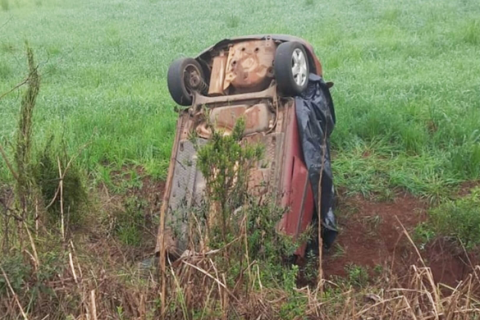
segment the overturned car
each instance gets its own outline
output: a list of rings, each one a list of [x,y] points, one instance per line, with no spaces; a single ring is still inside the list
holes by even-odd
[[[193,211],[189,210],[201,200],[206,186],[204,178],[196,165],[196,149],[191,135],[199,145],[205,144],[211,137],[212,129],[230,132],[239,118],[245,119],[244,142],[253,142],[262,144],[265,150],[264,161],[250,172],[249,186],[262,186],[263,190],[274,195],[276,203],[286,209],[278,224],[278,230],[294,237],[298,237],[313,224],[321,227],[324,246],[329,247],[337,234],[333,212],[334,200],[334,190],[330,165],[329,138],[335,124],[334,106],[329,90],[331,83],[326,83],[323,78],[322,66],[311,45],[302,39],[286,35],[257,35],[223,40],[202,52],[195,58],[180,58],[172,63],[168,72],[168,88],[172,98],[181,108],[177,125],[162,207],[162,214],[166,221],[158,230],[157,251],[163,246],[171,257],[178,258],[188,247],[187,222]],[[296,255],[305,256],[306,244],[302,244],[296,251]],[[205,108],[208,118],[205,122]]]

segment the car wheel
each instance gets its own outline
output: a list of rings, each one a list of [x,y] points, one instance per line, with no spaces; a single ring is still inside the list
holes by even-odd
[[[204,76],[203,71],[199,63],[195,59],[189,58],[181,58],[173,61],[169,68],[167,78],[168,89],[173,100],[178,104],[183,106],[187,106],[191,105],[194,91],[202,91],[205,86]]]
[[[297,42],[284,42],[278,46],[275,54],[274,67],[275,77],[279,90],[284,94],[293,96],[302,93],[306,88],[308,84],[309,68],[308,58],[303,45]]]

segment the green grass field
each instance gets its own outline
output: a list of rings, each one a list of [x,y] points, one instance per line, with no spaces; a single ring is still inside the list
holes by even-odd
[[[2,0],[0,9],[0,93],[5,92],[23,80],[26,73],[25,40],[34,49],[43,79],[34,119],[35,147],[39,150],[52,134],[65,140],[71,153],[90,140],[90,145],[80,156],[81,165],[102,180],[102,173],[129,163],[141,164],[155,177],[165,177],[174,131],[176,115],[166,84],[166,73],[171,60],[181,56],[192,56],[222,38],[244,34],[283,33],[300,36],[312,43],[324,66],[326,80],[336,82],[332,92],[335,101],[338,123],[333,135],[334,163],[337,184],[352,192],[368,193],[400,187],[419,195],[435,197],[444,195],[449,186],[480,178],[480,7],[476,0],[434,1],[396,1],[374,0],[366,1],[268,0],[236,2],[221,1],[167,0],[114,1]],[[7,146],[13,138],[21,95],[15,91],[0,101],[0,141]],[[7,177],[4,163],[0,162],[2,176]]]

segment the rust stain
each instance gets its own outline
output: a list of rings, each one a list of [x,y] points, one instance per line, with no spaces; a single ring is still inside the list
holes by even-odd
[[[276,46],[272,39],[268,40],[257,40],[241,42],[234,45],[230,48],[227,64],[227,70],[223,87],[225,91],[231,84],[236,90],[249,89],[262,90],[266,88],[273,77],[273,63]]]
[[[247,135],[254,133],[266,131],[271,128],[273,122],[272,120],[275,116],[266,104],[256,104],[250,107],[247,105],[238,105],[216,108],[210,112],[210,120],[214,127],[228,132],[232,131],[238,119],[243,117],[245,121],[245,129],[244,133]]]
[[[223,50],[222,50],[219,55],[213,58],[213,65],[211,74],[210,79],[210,84],[208,94],[211,95],[223,95],[223,86],[225,78],[225,74],[227,62],[227,56]]]

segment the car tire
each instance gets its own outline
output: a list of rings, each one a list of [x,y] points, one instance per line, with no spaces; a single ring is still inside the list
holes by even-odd
[[[279,89],[284,95],[293,96],[301,94],[306,89],[308,84],[309,68],[309,64],[308,57],[304,48],[299,42],[284,42],[277,47],[274,60],[274,66],[275,78]]]
[[[191,58],[181,58],[172,62],[169,68],[167,78],[167,83],[170,94],[173,100],[178,104],[182,106],[187,106],[191,105],[193,98],[193,91],[202,91],[205,86],[204,75],[202,68],[196,60]]]

